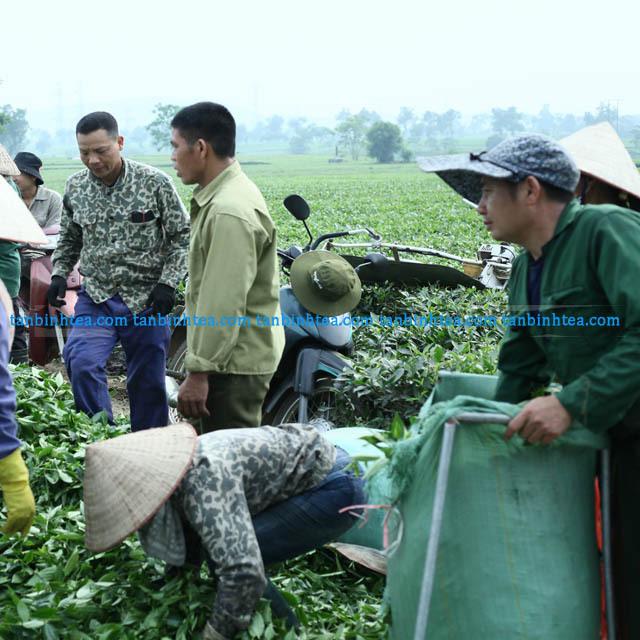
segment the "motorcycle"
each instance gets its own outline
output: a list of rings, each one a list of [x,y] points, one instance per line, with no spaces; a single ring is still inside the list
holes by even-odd
[[[290,284],[280,288],[280,304],[285,336],[285,346],[281,360],[271,382],[264,402],[262,424],[276,425],[291,422],[315,422],[319,427],[330,428],[335,407],[333,381],[348,364],[347,357],[352,348],[350,313],[330,317],[328,324],[308,321],[309,316],[316,317],[301,305]],[[172,336],[167,364],[166,384],[170,407],[170,420],[175,423],[180,420],[177,408],[178,380],[185,379],[184,362],[186,354],[186,327],[176,327]],[[285,250],[278,249],[282,269],[286,275],[297,256],[312,250],[314,239],[306,221],[310,214],[309,206],[300,196],[293,194],[284,199],[284,205],[292,215],[303,223],[310,239],[304,248],[293,246]],[[322,238],[336,237],[344,232],[338,232],[333,234],[325,234]],[[178,307],[173,313],[178,316],[184,311]]]
[[[387,281],[407,286],[436,284],[446,287],[462,286],[480,288],[505,289],[510,276],[512,262],[515,257],[515,250],[507,244],[482,244],[477,251],[477,259],[466,258],[431,248],[383,242],[381,236],[370,229],[367,228],[343,233],[350,236],[361,232],[370,236],[367,242],[338,243],[329,238],[322,248],[324,250],[338,249],[343,257],[356,268],[362,283],[377,284]],[[436,257],[462,264],[462,270],[447,265],[437,264],[430,264],[415,260],[402,258],[400,254],[412,254]],[[364,257],[344,254],[343,249],[361,248],[373,251]],[[325,237],[317,239],[312,249],[316,249]],[[382,254],[382,250],[390,252],[392,257]]]
[[[59,224],[42,229],[50,242],[46,245],[39,245],[37,249],[46,253],[31,262],[29,278],[22,278],[18,299],[18,304],[23,325],[28,329],[29,359],[42,367],[61,354],[69,327],[69,317],[73,315],[82,280],[77,263],[67,280],[67,290],[64,298],[65,304],[59,308],[49,305],[46,294],[51,281],[53,267],[51,256],[57,246],[60,230]]]

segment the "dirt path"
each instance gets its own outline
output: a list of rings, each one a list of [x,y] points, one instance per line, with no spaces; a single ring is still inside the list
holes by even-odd
[[[112,410],[115,418],[121,415],[129,417],[129,401],[126,386],[126,374],[117,374],[115,375],[107,375],[107,380],[111,396]],[[60,359],[55,359],[46,365],[44,369],[49,372],[54,373],[60,372],[68,384],[69,382],[64,365]]]

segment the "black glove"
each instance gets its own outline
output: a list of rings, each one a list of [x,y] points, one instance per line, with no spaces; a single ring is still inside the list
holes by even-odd
[[[270,601],[272,613],[277,617],[284,619],[286,628],[288,629],[293,628],[300,630],[300,624],[295,614],[278,589],[267,576],[267,583],[262,597]]]
[[[165,284],[158,283],[152,291],[146,303],[147,307],[152,305],[152,314],[168,315],[171,312],[175,304],[175,292],[173,288]]]
[[[48,302],[51,306],[60,307],[66,304],[64,300],[60,300],[57,298],[63,298],[67,289],[67,283],[66,279],[60,276],[53,276],[49,287],[46,294]]]

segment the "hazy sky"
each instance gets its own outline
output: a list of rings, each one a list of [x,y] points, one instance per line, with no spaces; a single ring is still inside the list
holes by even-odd
[[[153,104],[164,101],[184,105],[200,100],[215,100],[228,106],[239,122],[249,124],[275,113],[330,125],[343,106],[355,112],[364,107],[378,111],[384,117],[394,120],[401,106],[411,106],[418,112],[454,108],[468,115],[498,107],[516,106],[521,111],[536,113],[546,103],[556,113],[594,111],[601,101],[619,104],[620,114],[640,114],[639,38],[640,4],[637,0],[538,0],[529,3],[522,0],[325,0],[318,2],[283,0],[208,0],[107,0],[103,2],[34,0],[27,3],[5,2],[0,17],[3,59],[0,65],[0,103],[25,108],[31,128],[74,128],[79,116],[99,108],[113,112],[123,129],[150,122]]]

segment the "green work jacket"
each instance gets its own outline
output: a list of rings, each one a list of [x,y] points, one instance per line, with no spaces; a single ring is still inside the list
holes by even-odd
[[[544,264],[541,278],[540,315],[533,325],[528,302],[527,283],[530,255],[526,250],[516,258],[509,284],[509,309],[512,321],[532,326],[509,326],[501,346],[498,364],[500,374],[496,395],[497,400],[517,402],[530,398],[535,388],[554,379],[564,386],[557,397],[574,419],[593,431],[603,431],[619,423],[640,396],[640,213],[612,205],[582,205],[573,200],[563,210],[552,238],[542,249]]]
[[[187,354],[185,364],[187,371],[247,375],[270,374],[276,370],[284,345],[284,329],[270,320],[280,316],[279,297],[279,278],[275,228],[259,189],[247,177],[236,160],[204,188],[195,188],[191,205],[191,237],[189,253],[189,279],[185,296],[187,320]]]

